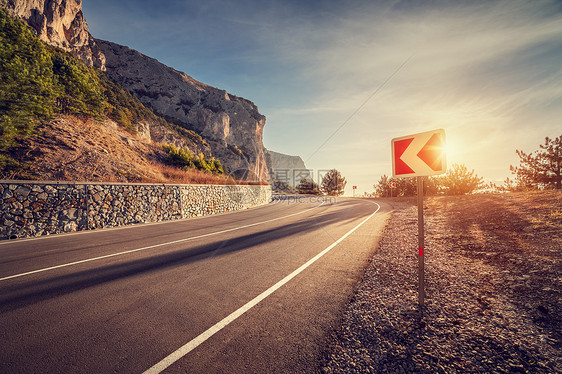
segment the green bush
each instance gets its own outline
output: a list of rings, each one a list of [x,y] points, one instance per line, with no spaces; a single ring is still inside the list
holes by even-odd
[[[163,149],[168,153],[169,161],[172,165],[184,168],[194,168],[211,173],[220,175],[224,174],[224,169],[220,161],[212,157],[208,160],[201,152],[199,155],[195,156],[186,148],[179,149],[172,145],[164,145]]]
[[[103,87],[94,70],[83,63],[70,54],[59,53],[52,54],[53,70],[57,92],[57,104],[59,104],[58,111],[65,114],[82,114],[94,116],[99,116],[103,114],[107,103],[103,96]]]
[[[164,145],[163,149],[168,153],[169,161],[172,165],[180,167],[185,167],[196,168],[193,156],[189,150],[184,148],[180,149],[172,145]]]
[[[2,114],[0,118],[0,150],[4,150],[13,145],[15,137],[19,135],[28,135],[32,133],[37,121],[49,118],[53,113],[53,105],[56,94],[55,81],[51,56],[44,44],[35,37],[30,29],[20,21],[8,16],[6,10],[0,9],[0,110]]]

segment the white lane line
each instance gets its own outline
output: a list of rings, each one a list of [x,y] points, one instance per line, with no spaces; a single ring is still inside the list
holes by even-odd
[[[323,205],[324,201],[322,203],[312,208],[285,216],[233,228],[196,236],[158,244],[144,247],[111,254],[72,262],[22,273],[0,278],[0,282],[11,279],[47,271],[70,266],[90,262],[113,257],[132,253],[169,245],[207,237],[221,234],[268,223],[301,214],[317,208]]]
[[[294,271],[265,291],[232,313],[172,353],[143,373],[144,374],[156,374],[160,373],[201,344],[259,303],[303,271],[332,249],[340,243],[375,215],[381,208],[379,204],[372,202],[379,207],[368,217],[328,247]]]

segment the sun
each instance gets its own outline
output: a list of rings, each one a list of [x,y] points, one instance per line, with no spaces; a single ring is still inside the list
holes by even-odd
[[[453,163],[457,162],[463,152],[464,152],[465,148],[461,140],[453,136],[448,135],[445,140],[443,147],[443,153],[446,158],[448,166]]]

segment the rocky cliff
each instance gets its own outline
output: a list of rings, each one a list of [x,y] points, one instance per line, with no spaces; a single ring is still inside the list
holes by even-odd
[[[210,146],[208,152],[220,159],[230,171],[238,171],[235,175],[242,178],[267,180],[269,176],[263,145],[262,136],[266,118],[258,112],[258,108],[250,101],[230,94],[223,90],[209,86],[194,79],[130,48],[113,43],[94,39],[90,34],[82,10],[82,0],[0,0],[1,4],[8,9],[11,14],[21,18],[34,28],[41,40],[70,52],[89,64],[106,71],[110,78],[138,97],[142,103],[175,124],[200,134]],[[142,134],[154,134],[153,129],[146,128],[149,124],[143,124],[139,130]],[[172,139],[171,143],[182,143]],[[155,141],[162,141],[159,136]]]
[[[82,10],[82,0],[6,0],[1,3],[8,10],[11,15],[16,16],[24,20],[36,31],[39,38],[49,44],[72,53],[91,66],[105,70],[105,58],[97,46],[94,39],[90,34]]]
[[[115,81],[131,92],[157,113],[181,126],[195,131],[202,135],[211,146],[213,155],[221,160],[231,171],[238,170],[249,173],[248,178],[268,179],[268,172],[263,147],[263,130],[266,118],[258,112],[258,107],[248,100],[229,94],[225,91],[209,86],[194,79],[130,48],[106,41],[97,40],[97,44],[105,56],[107,73]]]

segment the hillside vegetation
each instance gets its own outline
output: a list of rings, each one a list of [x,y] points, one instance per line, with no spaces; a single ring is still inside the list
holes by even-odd
[[[83,63],[70,54],[49,46],[38,39],[26,24],[9,16],[5,10],[0,9],[0,97],[2,140],[2,147],[11,146],[16,136],[30,134],[39,121],[50,119],[55,114],[67,114],[101,116],[109,117],[133,133],[136,128],[131,124],[144,119],[158,121],[159,118],[129,93],[108,79],[102,72]]]
[[[46,141],[51,143],[50,148],[56,148],[55,133],[59,140],[63,137],[59,124],[63,122],[74,124],[77,128],[66,126],[64,131],[80,131],[79,127],[92,126],[111,119],[130,135],[137,133],[137,123],[147,122],[165,127],[198,148],[206,148],[206,142],[195,132],[181,128],[156,115],[126,90],[108,78],[105,73],[85,64],[71,54],[47,45],[38,39],[32,29],[21,21],[8,15],[4,9],[0,9],[0,169],[3,176],[26,176],[34,178],[57,178],[76,179],[72,172],[55,173],[45,170],[44,176],[37,166],[32,174],[22,170],[30,168],[22,154],[30,155],[30,148],[47,149],[38,143]],[[123,173],[122,177],[109,176],[105,179],[122,181],[195,182],[212,182],[212,178],[202,178],[198,172],[195,178],[187,178],[181,173],[187,169],[198,169],[213,174],[223,174],[223,169],[219,160],[201,154],[188,163],[180,165],[170,147],[151,147],[143,164],[152,164],[158,171]],[[86,145],[99,140],[79,136]],[[169,166],[184,169],[171,173]],[[81,153],[93,154],[91,149],[81,149]],[[51,157],[51,161],[60,163],[65,160]],[[64,163],[51,166],[55,168],[64,169]],[[78,148],[73,144],[65,144],[65,148]],[[166,169],[168,176],[162,176],[161,169]],[[58,125],[53,125],[53,121],[61,118]],[[44,153],[31,152],[35,154],[35,159]],[[107,146],[101,150],[107,153]],[[100,174],[97,179],[104,179]],[[41,165],[46,168],[50,165]]]

